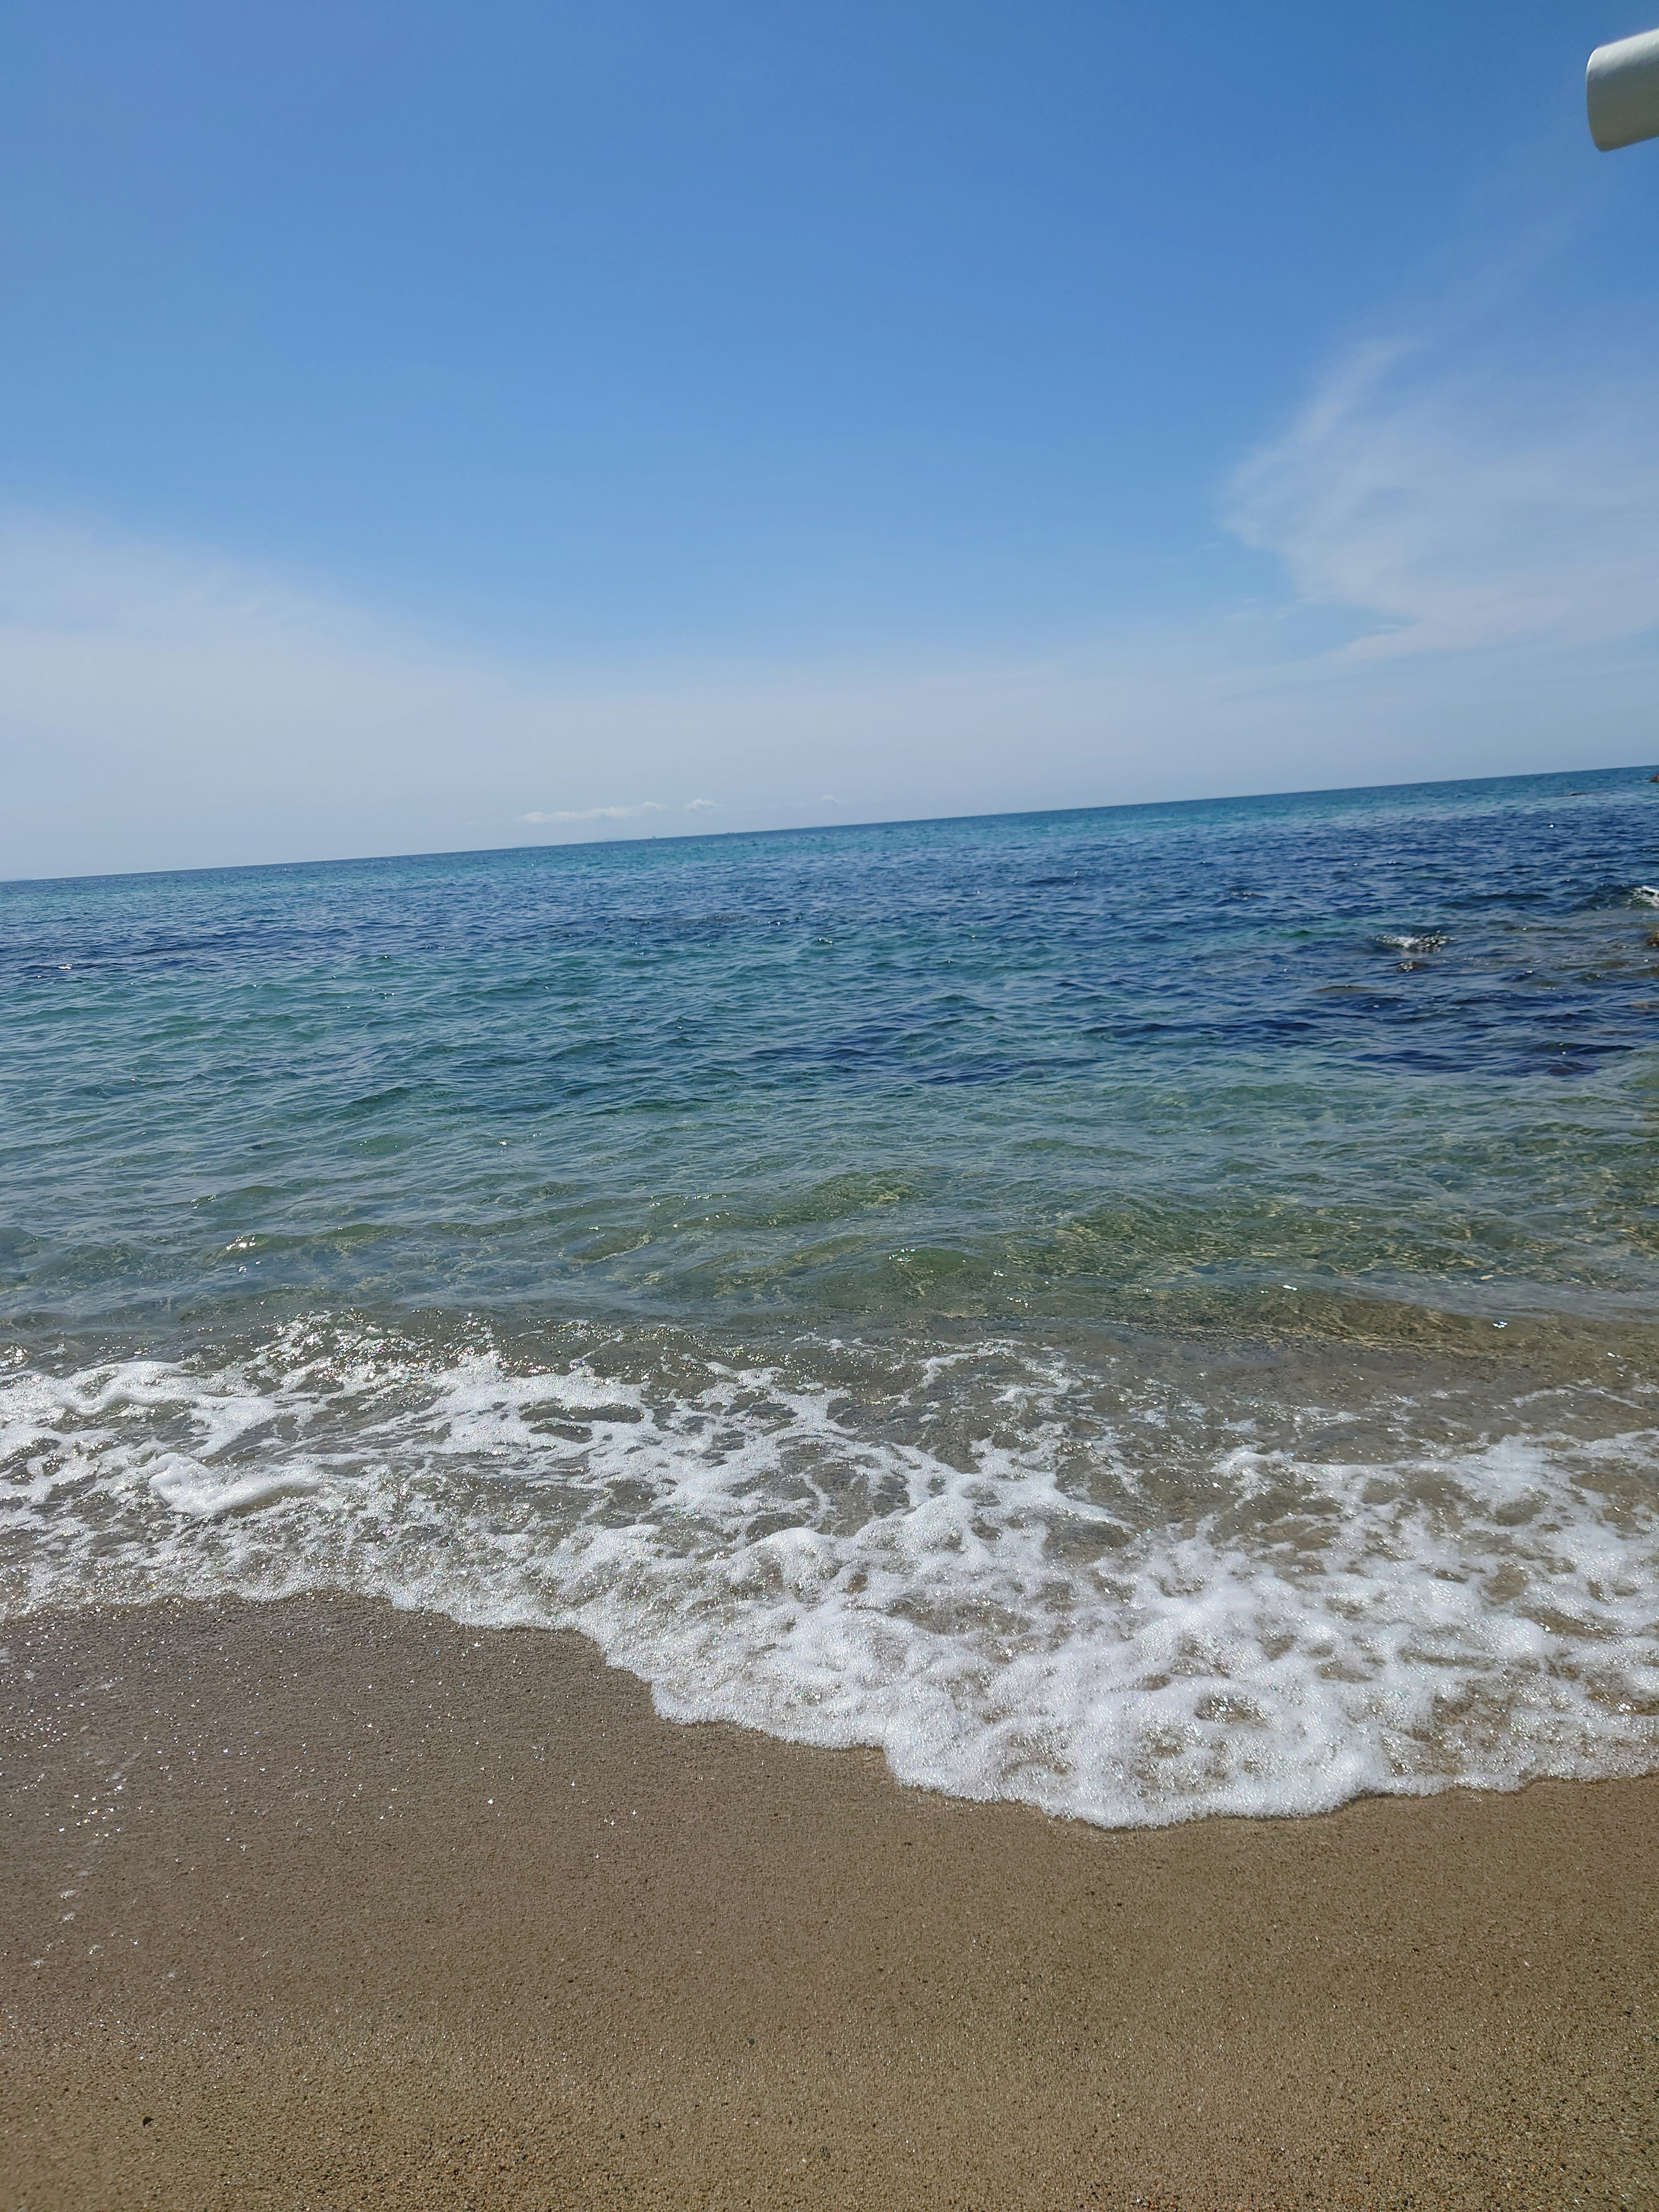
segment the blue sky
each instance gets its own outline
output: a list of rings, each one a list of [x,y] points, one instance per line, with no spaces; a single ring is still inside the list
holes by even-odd
[[[1591,46],[1650,24],[1601,5],[1076,5],[504,4],[14,4],[0,60],[0,622],[1,874],[67,873],[1034,807],[1646,761],[1659,737],[1659,143],[1597,155],[1583,120],[1583,66]]]

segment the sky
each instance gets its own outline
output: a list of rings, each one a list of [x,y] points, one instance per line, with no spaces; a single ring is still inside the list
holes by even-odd
[[[1460,5],[931,0],[453,1],[9,0],[0,57],[0,877],[66,875],[939,816],[1659,761],[1659,143],[1598,155],[1584,125],[1583,74],[1592,46],[1651,26],[1659,0],[1460,0]]]

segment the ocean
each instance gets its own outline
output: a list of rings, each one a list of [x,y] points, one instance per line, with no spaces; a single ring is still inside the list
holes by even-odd
[[[843,829],[0,886],[0,1617],[179,1597],[352,1591],[471,1623],[576,1629],[651,1685],[659,1710],[823,1745],[876,1745],[902,1780],[1115,1825],[1320,1810],[1356,1796],[1659,1769],[1659,784],[1620,771]]]

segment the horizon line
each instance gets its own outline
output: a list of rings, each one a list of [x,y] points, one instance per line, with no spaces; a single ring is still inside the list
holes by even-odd
[[[1589,778],[1641,773],[1659,782],[1655,763],[1638,763],[1588,769],[1525,771],[1510,775],[1326,787],[1286,791],[1218,793],[1195,798],[1104,802],[1064,807],[1018,808],[942,816],[901,816],[854,823],[803,823],[744,829],[702,829],[631,836],[552,839],[525,843],[211,865],[182,868],[133,869],[33,878],[0,876],[0,891],[54,885],[92,884],[264,872],[392,866],[414,861],[462,860],[541,852],[568,852],[711,842],[719,839],[841,835],[903,828],[943,827],[963,823],[1049,819],[1076,815],[1128,812],[1261,801],[1362,797],[1372,793],[1412,790],[1446,790],[1579,775]]]

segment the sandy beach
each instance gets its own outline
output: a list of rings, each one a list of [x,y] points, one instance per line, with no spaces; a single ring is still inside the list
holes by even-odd
[[[1659,1779],[1357,1803],[1332,1816],[1113,1832],[901,1789],[871,1753],[805,1751],[723,1726],[675,1727],[580,1640],[537,1632],[478,1632],[367,1603],[303,1601],[43,1618],[13,1632],[5,1674],[4,2096],[0,2182],[7,2208],[611,2205],[957,2207],[1638,2205],[1658,2203]]]

